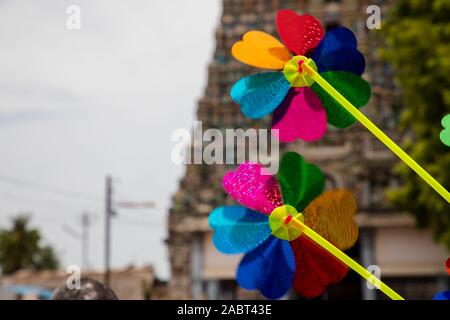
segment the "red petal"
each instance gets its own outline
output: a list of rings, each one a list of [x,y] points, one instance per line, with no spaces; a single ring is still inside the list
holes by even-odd
[[[278,32],[282,40],[289,50],[297,55],[305,55],[317,46],[323,37],[324,35],[324,30],[319,20],[310,15],[297,15],[294,11],[285,9],[283,10],[279,10],[276,17],[276,23]]]
[[[295,255],[296,267],[296,272],[294,277],[293,286],[296,291],[302,296],[306,298],[313,298],[319,296],[324,293],[328,285],[340,282],[347,274],[348,268],[336,258],[317,245],[303,234],[295,240],[290,242]]]

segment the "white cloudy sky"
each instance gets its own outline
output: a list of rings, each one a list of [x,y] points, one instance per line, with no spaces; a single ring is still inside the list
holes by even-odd
[[[10,218],[20,212],[30,212],[33,224],[42,230],[46,242],[54,246],[64,265],[81,263],[80,243],[64,231],[63,224],[78,230],[81,211],[88,210],[93,214],[90,247],[90,262],[96,269],[103,266],[103,205],[104,177],[109,173],[116,177],[116,200],[155,200],[159,207],[154,210],[121,210],[113,222],[113,266],[155,264],[159,276],[168,277],[167,251],[163,241],[166,236],[166,220],[171,194],[175,192],[184,168],[171,163],[170,152],[174,144],[170,140],[171,132],[178,128],[190,128],[195,114],[196,100],[201,96],[206,80],[206,67],[214,46],[214,30],[220,15],[220,0],[16,0],[0,0],[0,227],[7,227]],[[66,8],[73,3],[81,8],[81,30],[67,30],[66,25]],[[93,196],[78,198],[44,190],[43,187],[86,194]]]

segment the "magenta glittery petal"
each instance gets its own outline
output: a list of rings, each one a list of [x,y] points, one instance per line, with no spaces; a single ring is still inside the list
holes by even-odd
[[[223,179],[222,184],[226,192],[235,200],[246,207],[262,213],[269,214],[277,207],[282,205],[281,196],[277,182],[273,176],[260,174],[265,170],[262,165],[253,163],[242,163],[236,170],[228,172]]]

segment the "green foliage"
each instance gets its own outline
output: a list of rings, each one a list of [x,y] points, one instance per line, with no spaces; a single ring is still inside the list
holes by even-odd
[[[35,270],[54,270],[58,268],[59,267],[59,263],[58,259],[55,254],[53,248],[49,246],[40,247],[37,253],[34,257],[33,265]]]
[[[448,190],[450,190],[450,149],[441,143],[439,136],[442,129],[441,119],[450,112],[450,0],[399,0],[394,2],[393,7],[382,30],[387,34],[387,45],[381,54],[395,69],[396,79],[402,90],[405,107],[401,117],[401,129],[407,134],[403,145],[408,153]],[[390,198],[402,208],[414,214],[419,226],[432,228],[437,241],[446,245],[450,250],[450,205],[407,166],[401,164],[396,167],[404,182],[402,187],[389,192]]]
[[[20,216],[13,219],[13,225],[11,230],[0,230],[0,265],[3,274],[10,274],[21,269],[31,269],[35,270],[54,269],[58,268],[58,260],[52,248],[48,246],[40,246],[41,235],[38,230],[28,228],[29,219],[24,216]]]

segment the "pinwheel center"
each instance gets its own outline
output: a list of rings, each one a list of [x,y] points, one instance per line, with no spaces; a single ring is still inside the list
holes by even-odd
[[[302,87],[311,86],[315,81],[303,70],[302,65],[304,63],[308,64],[311,68],[317,71],[317,66],[313,60],[304,56],[294,56],[291,60],[286,63],[283,70],[283,73],[286,79],[290,82],[292,87]]]
[[[288,225],[291,220],[292,220],[293,216],[290,214],[284,219],[283,223],[286,225]]]
[[[297,219],[303,222],[304,220],[303,215],[300,213],[293,207],[289,205],[284,205],[274,209],[269,217],[269,224],[273,235],[281,239],[290,241],[294,240],[300,236],[301,232],[298,228],[294,227],[291,223],[292,219]]]

